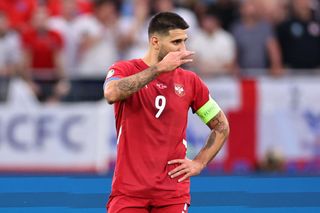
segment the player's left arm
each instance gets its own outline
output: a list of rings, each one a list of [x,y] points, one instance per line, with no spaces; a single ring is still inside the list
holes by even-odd
[[[168,164],[174,164],[176,163],[181,164],[167,174],[172,178],[178,177],[179,175],[185,175],[178,180],[178,183],[192,176],[198,175],[207,165],[217,154],[222,147],[228,137],[230,129],[229,126],[228,121],[225,115],[222,110],[219,110],[215,116],[207,122],[207,124],[211,130],[211,132],[207,141],[203,148],[199,152],[196,157],[192,160],[188,159],[177,159],[169,161]]]

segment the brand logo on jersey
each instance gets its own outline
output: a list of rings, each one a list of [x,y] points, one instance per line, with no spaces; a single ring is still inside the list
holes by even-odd
[[[167,87],[167,86],[161,83],[157,83],[156,86],[160,89],[166,89]]]
[[[113,76],[115,71],[112,69],[108,71],[107,78],[109,78]]]
[[[184,86],[180,84],[174,84],[174,89],[176,94],[181,97],[185,95],[185,93]]]

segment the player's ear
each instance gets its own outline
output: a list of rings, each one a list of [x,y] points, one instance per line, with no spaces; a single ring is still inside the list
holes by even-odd
[[[151,43],[151,44],[155,50],[159,50],[160,49],[159,38],[158,36],[154,35],[152,35],[150,39]]]

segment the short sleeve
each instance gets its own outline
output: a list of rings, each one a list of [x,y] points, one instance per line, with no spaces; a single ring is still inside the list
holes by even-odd
[[[124,62],[118,62],[112,65],[108,68],[107,73],[104,84],[103,88],[105,88],[105,85],[109,82],[113,80],[117,80],[127,76],[129,75],[129,69]]]
[[[193,98],[191,107],[193,112],[194,113],[209,100],[209,90],[208,88],[202,80],[197,76],[195,76],[193,85],[194,87],[194,96]]]
[[[58,50],[62,49],[64,46],[64,41],[60,33],[55,31],[51,31],[52,33],[53,41],[54,39],[55,48]]]
[[[194,114],[195,112],[204,123],[208,123],[212,118],[216,116],[221,109],[220,108],[218,104],[214,101],[210,95],[208,87],[205,84],[200,78],[196,76],[195,78],[194,87],[194,95],[191,107]]]

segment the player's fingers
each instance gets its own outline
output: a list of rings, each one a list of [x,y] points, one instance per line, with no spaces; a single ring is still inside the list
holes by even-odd
[[[190,173],[186,173],[183,177],[178,180],[178,182],[181,182],[185,180],[191,176]]]
[[[187,165],[183,164],[179,166],[170,171],[169,171],[168,175],[172,175],[177,172],[181,170],[186,168],[186,166]]]
[[[195,54],[195,52],[191,51],[189,51],[185,50],[187,51],[182,51],[182,56],[181,54],[182,58],[183,58],[191,56]]]
[[[184,161],[184,159],[176,159],[168,161],[168,164],[170,164],[183,163]]]
[[[181,65],[182,64],[193,62],[193,59],[182,59],[181,61]]]
[[[177,51],[173,52],[167,53],[172,55],[172,57],[177,58],[181,58],[185,57],[184,54],[184,52],[182,51]]]
[[[173,178],[177,177],[181,175],[189,172],[190,171],[186,168],[183,169],[178,171],[172,174],[170,177]]]

